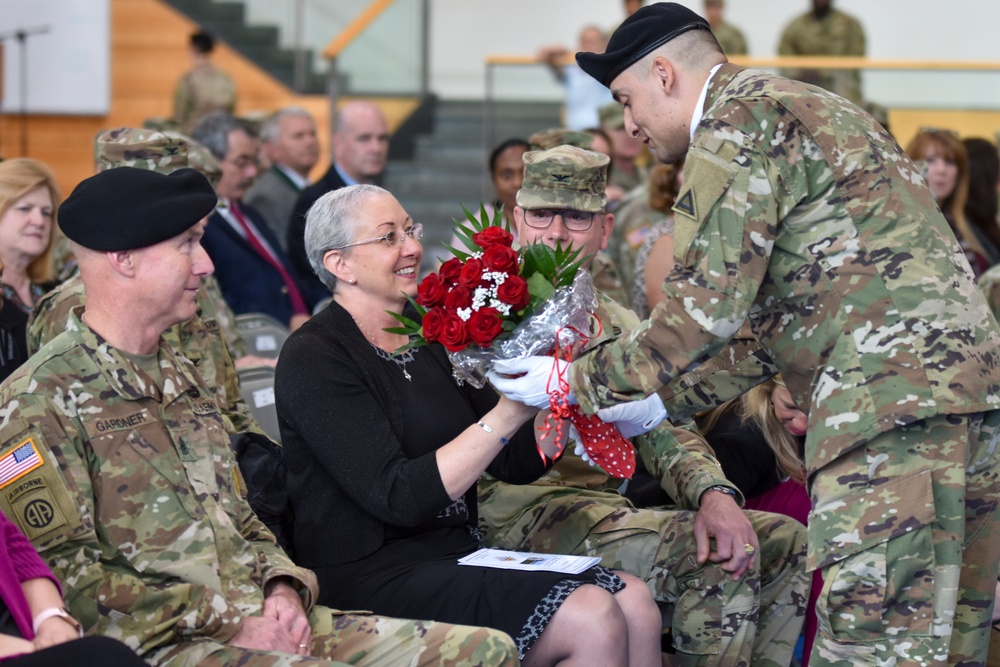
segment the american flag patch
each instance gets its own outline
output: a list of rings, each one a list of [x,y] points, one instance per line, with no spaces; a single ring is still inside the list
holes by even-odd
[[[43,460],[35,446],[33,440],[29,438],[10,453],[0,458],[0,489],[43,464]]]

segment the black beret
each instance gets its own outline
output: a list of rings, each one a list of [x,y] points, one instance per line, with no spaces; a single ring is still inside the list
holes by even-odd
[[[576,53],[576,61],[583,70],[605,86],[610,87],[612,81],[627,68],[654,50],[681,34],[693,29],[711,30],[707,20],[682,5],[671,2],[663,2],[642,7],[624,20],[611,37],[603,54],[580,52]]]
[[[101,172],[81,182],[59,208],[59,226],[69,239],[86,248],[99,251],[118,251],[147,247],[176,236],[190,228],[214,210],[219,199],[205,176],[191,168],[183,168],[168,174],[130,167],[121,167]]]

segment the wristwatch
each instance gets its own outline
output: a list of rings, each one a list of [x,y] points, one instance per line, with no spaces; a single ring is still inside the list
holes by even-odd
[[[727,486],[721,485],[714,485],[705,489],[705,492],[710,491],[716,491],[730,496],[738,502],[738,496],[736,491],[732,488]]]
[[[80,637],[84,637],[84,632],[81,624],[62,607],[53,607],[44,610],[34,617],[32,622],[33,632],[37,635],[40,628],[43,622],[53,617],[60,617],[69,624],[76,629]]]

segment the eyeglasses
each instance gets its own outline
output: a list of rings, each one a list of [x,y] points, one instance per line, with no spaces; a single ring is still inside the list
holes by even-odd
[[[590,230],[597,212],[589,212],[570,209],[559,210],[547,209],[524,209],[524,215],[525,223],[531,227],[541,229],[548,228],[557,216],[561,217],[564,227],[570,231],[585,231]]]
[[[333,250],[341,250],[355,246],[380,242],[384,243],[387,247],[392,248],[402,245],[407,237],[419,242],[423,235],[424,227],[420,222],[412,225],[409,229],[402,231],[393,230],[382,236],[355,242],[342,246],[330,249]]]

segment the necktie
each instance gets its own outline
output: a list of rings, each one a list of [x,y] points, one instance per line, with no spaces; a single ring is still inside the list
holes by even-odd
[[[281,276],[285,284],[288,295],[291,301],[294,314],[303,314],[309,312],[305,302],[294,280],[286,269],[258,239],[256,231],[245,217],[235,201],[230,201],[229,210],[234,218],[243,229],[247,240],[251,247],[275,269]]]

